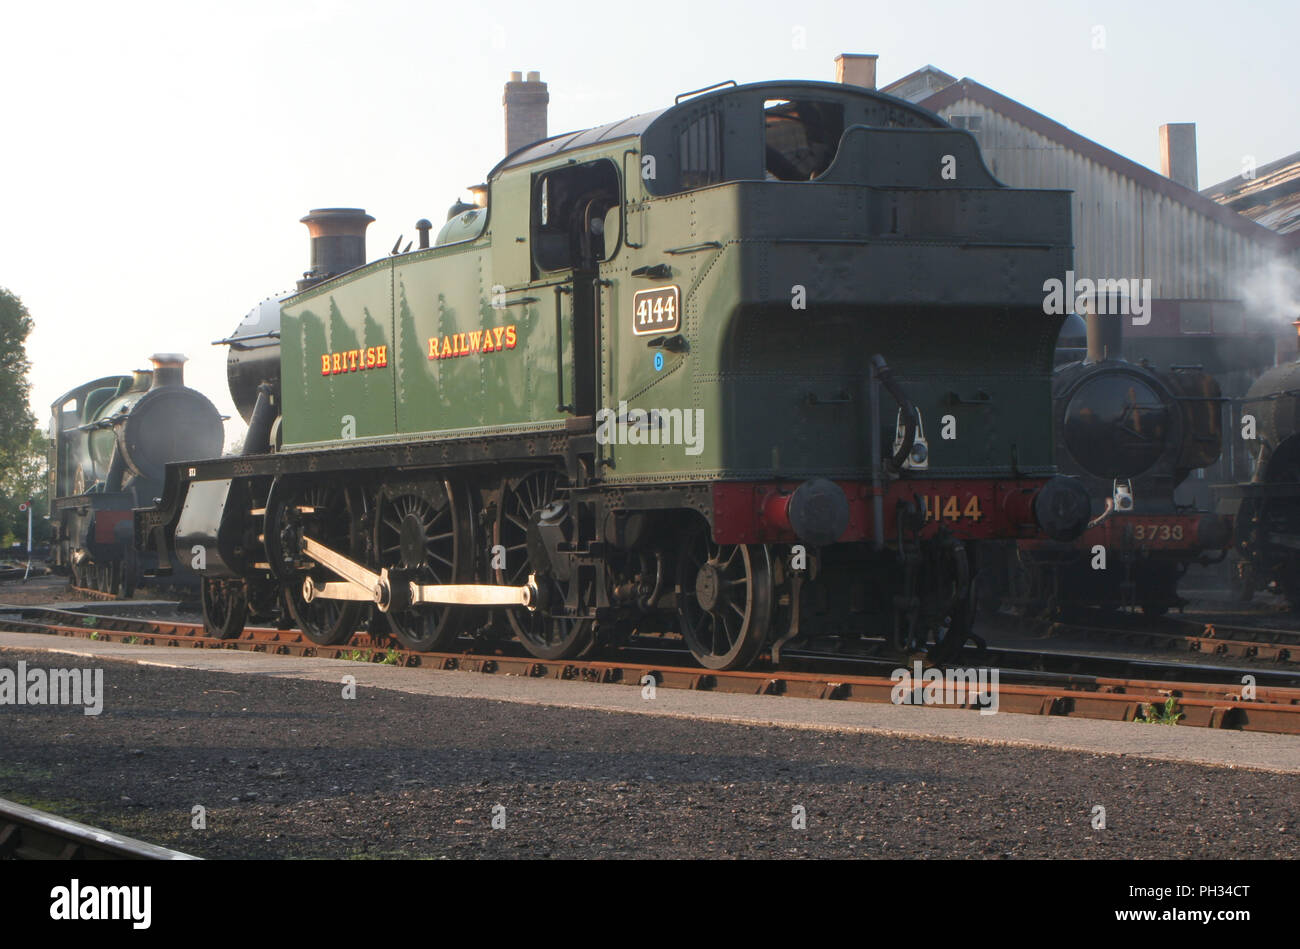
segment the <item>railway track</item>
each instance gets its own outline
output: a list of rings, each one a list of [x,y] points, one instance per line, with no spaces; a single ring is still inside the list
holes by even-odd
[[[189,860],[200,859],[187,854],[100,829],[0,798],[0,860],[123,860]]]
[[[71,584],[69,586],[70,591],[80,594],[92,599],[104,601],[116,601],[121,599],[120,595],[115,593],[89,588],[82,587]]]
[[[1165,617],[1153,624],[1149,618],[1133,619],[1121,616],[1068,621],[1020,621],[1015,625],[1045,637],[1066,636],[1159,652],[1193,653],[1208,658],[1289,666],[1300,666],[1300,630]]]
[[[278,655],[312,656],[425,668],[641,686],[654,682],[657,687],[882,703],[895,702],[898,694],[897,659],[858,658],[830,660],[822,656],[790,654],[792,668],[718,672],[680,664],[685,655],[675,650],[629,650],[614,660],[541,660],[500,647],[491,652],[421,653],[400,649],[360,632],[345,646],[319,646],[295,630],[249,627],[237,639],[221,640],[206,636],[201,624],[85,614],[41,608],[0,607],[0,630],[89,638],[153,646],[238,649]],[[998,668],[997,700],[1000,711],[1121,721],[1153,720],[1169,699],[1174,701],[1178,724],[1300,735],[1300,692],[1293,677],[1266,671],[1117,659],[1090,654],[1040,653],[1027,650],[969,648],[961,659],[973,667]],[[926,702],[933,707],[978,709],[979,699],[967,694],[963,700]],[[1116,662],[1128,675],[1084,674],[1078,668]],[[1243,690],[1243,672],[1256,680]],[[1188,675],[1202,676],[1202,681],[1186,681]],[[1180,670],[1185,680],[1169,678]]]

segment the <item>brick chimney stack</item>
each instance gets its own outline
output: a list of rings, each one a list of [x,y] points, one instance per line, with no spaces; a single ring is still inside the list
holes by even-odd
[[[529,71],[525,80],[519,71],[511,72],[510,79],[505,86],[503,101],[505,109],[505,136],[506,154],[547,138],[547,119],[549,96],[546,83],[540,81],[540,74],[536,71]]]
[[[843,53],[835,57],[836,82],[864,87],[872,90],[876,90],[876,74],[877,54],[851,54]]]
[[[1198,190],[1196,131],[1195,123],[1172,123],[1159,126],[1161,173],[1170,179],[1194,191]]]

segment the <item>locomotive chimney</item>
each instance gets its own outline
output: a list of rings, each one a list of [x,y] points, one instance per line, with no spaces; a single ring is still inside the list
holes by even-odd
[[[183,365],[187,361],[187,357],[181,354],[168,354],[160,353],[150,357],[153,367],[151,389],[161,388],[167,386],[184,386]]]
[[[300,221],[308,227],[311,244],[311,266],[296,286],[300,292],[326,279],[362,266],[366,263],[365,233],[368,225],[375,220],[362,209],[348,208],[313,209]]]
[[[540,74],[536,71],[529,71],[525,80],[519,71],[510,73],[510,81],[506,83],[503,98],[505,110],[505,142],[506,154],[510,154],[521,148],[547,138],[549,94],[546,83],[540,81]]]
[[[1198,190],[1196,131],[1196,123],[1172,123],[1159,126],[1159,134],[1161,173],[1170,179],[1194,191]]]
[[[843,53],[835,56],[835,81],[842,84],[848,84],[876,90],[876,76],[877,54],[853,54]]]
[[[1103,315],[1090,311],[1086,315],[1087,337],[1087,362],[1094,363],[1108,359],[1117,360],[1122,358],[1122,316],[1118,314]]]

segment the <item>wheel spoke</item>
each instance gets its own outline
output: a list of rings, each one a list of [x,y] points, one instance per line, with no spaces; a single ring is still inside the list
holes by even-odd
[[[709,614],[712,636],[711,641],[712,647],[711,652],[715,655],[723,655],[729,648],[730,636],[723,618],[716,614]]]

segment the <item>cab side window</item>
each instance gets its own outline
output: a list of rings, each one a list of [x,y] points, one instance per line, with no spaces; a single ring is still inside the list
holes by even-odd
[[[717,183],[723,179],[720,117],[717,112],[708,112],[696,119],[679,135],[678,150],[680,166],[680,188],[685,190]]]
[[[607,244],[604,231],[607,212],[620,203],[620,189],[617,169],[612,161],[601,159],[586,164],[555,169],[537,175],[534,181],[532,209],[533,255],[535,268],[539,272],[562,270],[592,270],[616,249],[614,235]]]
[[[843,105],[837,103],[813,100],[766,100],[764,113],[766,177],[770,180],[807,181],[821,175],[833,162],[844,127]]]

